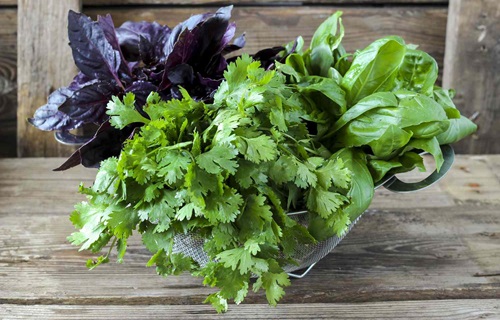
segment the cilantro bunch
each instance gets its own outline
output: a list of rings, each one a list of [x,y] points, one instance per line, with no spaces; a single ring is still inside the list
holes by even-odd
[[[248,291],[252,276],[257,277],[252,290],[265,289],[269,304],[275,304],[284,293],[282,287],[291,284],[282,266],[294,262],[292,258],[297,245],[317,242],[312,234],[322,232],[311,225],[310,231],[285,213],[306,205],[312,218],[323,219],[330,230],[340,235],[349,223],[349,216],[342,209],[349,204],[351,173],[344,165],[344,156],[335,155],[311,139],[304,119],[309,116],[302,106],[300,93],[287,85],[285,76],[277,71],[261,69],[260,63],[245,55],[229,66],[223,83],[215,95],[213,104],[196,101],[183,89],[183,100],[162,101],[157,93],[150,94],[144,108],[147,118],[137,112],[133,93],[127,94],[122,101],[115,97],[107,106],[111,124],[119,130],[132,123],[144,123],[138,132],[126,142],[119,157],[112,157],[102,162],[94,184],[89,188],[81,187],[81,192],[87,195],[88,201],[77,206],[70,220],[81,230],[71,235],[70,240],[75,244],[98,253],[112,239],[117,244],[119,261],[124,257],[128,237],[137,229],[142,236],[143,242],[153,255],[148,265],[155,265],[161,275],[177,274],[185,270],[205,278],[204,283],[222,289],[206,299],[220,311],[225,310],[227,298],[240,303]],[[181,253],[173,253],[175,235],[189,232],[205,238],[204,249],[211,261],[203,266]],[[89,268],[108,261],[108,256],[89,262]],[[341,151],[351,157],[352,151]]]
[[[367,209],[373,197],[374,185],[385,176],[418,168],[424,169],[420,151],[433,154],[439,171],[442,160],[440,145],[454,142],[473,132],[476,126],[458,112],[451,99],[452,93],[436,86],[437,66],[432,57],[395,37],[386,37],[353,54],[347,54],[341,44],[343,29],[339,13],[335,13],[318,28],[309,47],[304,50],[301,37],[287,45],[280,58],[263,66],[251,56],[243,55],[227,66],[223,80],[210,101],[195,99],[185,88],[179,87],[180,98],[165,101],[158,93],[151,92],[140,112],[136,107],[137,97],[130,91],[121,98],[113,97],[106,107],[110,126],[117,130],[134,128],[118,155],[102,161],[94,183],[91,187],[79,187],[88,200],[77,205],[70,219],[78,230],[68,238],[72,243],[97,253],[110,243],[109,253],[87,263],[89,269],[109,261],[109,254],[115,246],[119,263],[124,259],[129,237],[136,231],[151,254],[148,266],[155,266],[160,275],[175,275],[185,271],[203,278],[203,284],[220,289],[206,298],[219,312],[226,311],[228,300],[241,303],[250,289],[257,291],[263,289],[269,303],[275,306],[290,283],[284,267],[298,262],[293,258],[297,247],[316,243],[332,236],[341,236],[352,222]],[[186,235],[202,240],[207,262],[179,251],[176,239]],[[287,213],[307,209],[307,223],[301,225]]]

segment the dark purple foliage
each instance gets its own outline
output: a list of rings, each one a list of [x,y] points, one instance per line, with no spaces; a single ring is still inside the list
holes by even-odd
[[[116,29],[110,15],[99,16],[96,22],[83,14],[70,11],[68,15],[68,35],[75,63],[80,70],[68,87],[62,87],[51,94],[46,105],[39,108],[29,122],[39,129],[49,131],[53,130],[66,131],[91,123],[102,126],[91,140],[85,144],[59,169],[63,170],[80,163],[86,166],[94,166],[107,157],[118,154],[124,141],[132,134],[134,128],[116,129],[109,125],[106,107],[112,96],[122,97],[127,92],[135,93],[137,110],[147,117],[142,108],[150,92],[158,92],[164,100],[181,97],[179,87],[184,87],[195,100],[210,101],[223,78],[223,74],[227,66],[226,55],[245,46],[245,35],[243,34],[230,43],[235,34],[236,26],[230,21],[232,6],[220,8],[217,12],[195,15],[171,29],[154,22],[126,22]],[[273,48],[268,51],[257,53],[256,58],[261,58],[264,66],[272,65],[278,50]]]

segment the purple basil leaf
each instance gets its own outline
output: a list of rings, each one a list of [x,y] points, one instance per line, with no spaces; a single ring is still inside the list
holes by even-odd
[[[97,22],[93,22],[90,18],[82,14],[70,10],[68,17],[68,35],[75,63],[82,73],[91,78],[108,81],[115,80],[120,86],[121,84],[118,73],[121,64],[121,60],[119,52],[113,49],[112,45],[108,41],[102,28]]]
[[[259,51],[253,55],[252,56],[254,60],[257,60],[261,62],[261,66],[265,69],[267,69],[274,64],[275,61],[281,59],[279,55],[279,53],[286,49],[285,48],[281,46],[275,46],[277,47],[267,48]]]
[[[132,126],[124,128],[123,130],[116,129],[110,125],[109,121],[105,121],[100,127],[92,139],[77,150],[59,167],[53,170],[58,171],[66,170],[79,164],[89,168],[94,168],[98,167],[101,161],[113,156],[117,156],[120,154],[123,142],[130,136],[134,129]]]
[[[242,33],[239,37],[235,38],[235,40],[233,42],[234,45],[239,47],[242,48],[246,45],[246,34],[244,33]]]
[[[226,59],[221,55],[217,55],[212,58],[212,59],[205,71],[205,74],[207,74],[211,77],[218,77],[216,78],[222,77],[223,73],[227,68],[228,63]]]
[[[185,22],[175,27],[169,40],[168,45],[176,38],[165,64],[165,70],[169,70],[177,65],[185,63],[191,65],[195,71],[205,74],[214,69],[213,64],[219,65],[219,59],[215,57],[220,54],[226,45],[230,40],[230,36],[234,35],[234,28],[229,26],[229,22],[232,6],[220,8],[215,14],[209,14],[192,17]],[[163,90],[170,86],[169,73],[165,72],[159,88]],[[178,30],[183,30],[177,35]],[[198,22],[195,26],[194,22]]]
[[[63,171],[69,169],[78,165],[81,163],[80,150],[81,149],[77,149],[76,151],[72,153],[70,157],[62,164],[57,168],[53,169],[53,171]]]
[[[181,34],[186,30],[193,30],[196,26],[214,15],[213,13],[205,13],[203,14],[194,15],[189,18],[183,22],[182,22],[172,29],[170,36],[164,47],[164,52],[166,56],[170,55],[170,54],[174,49],[175,44]]]
[[[167,76],[170,82],[175,85],[180,84],[192,84],[192,83],[194,79],[194,74],[193,69],[190,65],[186,64],[180,64],[168,70],[167,71]]]
[[[221,40],[220,45],[221,49],[225,48],[234,37],[236,29],[236,25],[233,21],[233,23],[229,23],[223,36]]]
[[[94,81],[88,83],[77,90],[59,107],[59,110],[63,112],[73,119],[82,121],[86,123],[94,122],[95,123],[102,123],[107,117],[105,113],[107,104],[113,95],[119,94],[121,90],[113,82],[99,81]]]
[[[108,14],[105,16],[99,16],[97,21],[99,25],[102,29],[107,40],[114,50],[119,53],[121,62],[118,70],[120,74],[122,79],[128,82],[131,80],[131,70],[128,65],[126,60],[124,59],[116,33],[113,21],[110,15]]]
[[[74,91],[82,87],[88,83],[95,80],[90,78],[84,74],[80,72],[79,71],[75,77],[74,77],[72,81],[68,87],[70,90]]]
[[[200,85],[204,87],[210,88],[212,90],[216,90],[220,85],[222,81],[222,79],[213,79],[204,77],[199,74],[197,74],[197,77]]]
[[[242,49],[245,45],[246,44],[245,33],[243,33],[243,34],[236,38],[235,39],[232,44],[226,45],[223,50],[222,53],[222,55],[226,55],[232,52]]]
[[[139,61],[139,59],[143,59],[146,64],[150,64],[154,62],[159,61],[165,58],[164,48],[169,38],[171,31],[167,26],[163,26],[155,22],[152,23],[143,21],[141,22],[133,22],[129,21],[121,25],[116,31],[119,42],[127,59]]]
[[[58,130],[71,130],[80,127],[83,123],[83,121],[72,119],[66,114],[58,110],[59,106],[65,102],[73,93],[73,91],[67,87],[63,87],[51,93],[48,98],[48,103],[38,108],[34,114],[33,118],[29,118],[28,122],[39,129],[47,131]]]
[[[139,55],[141,60],[147,65],[151,65],[155,64],[156,60],[156,57],[154,47],[152,43],[144,37],[141,34],[139,44]]]

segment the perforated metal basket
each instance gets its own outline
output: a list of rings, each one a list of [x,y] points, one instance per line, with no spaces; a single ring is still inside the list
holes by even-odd
[[[333,250],[348,233],[360,219],[363,215],[359,215],[348,227],[348,229],[342,237],[334,236],[314,244],[307,244],[299,246],[293,256],[298,265],[290,264],[285,266],[284,269],[291,277],[300,278],[304,277],[312,268],[315,264]],[[407,183],[400,180],[395,176],[388,176],[378,182],[375,188],[382,186],[391,191],[396,192],[411,192],[423,189],[433,184],[443,177],[451,167],[454,160],[454,152],[451,146],[446,145],[441,147],[444,159],[445,160],[439,172],[435,171],[425,179],[421,181],[412,183]],[[209,262],[209,258],[203,248],[205,239],[195,234],[187,234],[175,235],[173,253],[181,253],[192,258],[202,266]],[[299,212],[293,212],[288,214],[291,218],[304,225],[307,225],[307,211],[301,211]],[[293,273],[298,270],[305,270],[299,274]]]

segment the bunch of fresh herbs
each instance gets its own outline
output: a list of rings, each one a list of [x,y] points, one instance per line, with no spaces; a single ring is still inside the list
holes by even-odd
[[[438,171],[443,161],[440,145],[455,142],[475,131],[477,127],[456,109],[452,101],[453,92],[434,85],[438,75],[437,64],[431,56],[395,36],[385,37],[352,54],[347,53],[341,43],[344,33],[339,12],[335,13],[317,29],[307,49],[301,37],[283,47],[280,56],[262,61],[246,54],[224,66],[223,78],[210,99],[202,98],[181,85],[177,85],[178,94],[167,96],[155,89],[145,97],[129,89],[107,103],[106,116],[100,115],[114,131],[128,132],[119,153],[102,161],[94,183],[91,187],[79,187],[88,200],[77,205],[70,219],[78,230],[69,237],[72,243],[97,253],[110,243],[116,250],[119,263],[124,259],[128,238],[136,231],[151,254],[149,266],[155,265],[160,275],[175,275],[185,271],[202,278],[205,285],[218,287],[219,291],[208,296],[207,300],[219,311],[227,310],[227,301],[242,302],[250,289],[257,291],[263,289],[270,304],[275,305],[291,282],[282,267],[295,262],[293,258],[297,246],[314,243],[335,235],[342,235],[350,223],[366,210],[373,198],[374,184],[385,176],[418,168],[425,170],[420,152],[425,151],[433,154]],[[174,249],[175,236],[193,233],[204,239],[204,250],[211,261],[202,264]],[[304,209],[308,211],[308,223],[303,226],[286,213]],[[87,262],[90,269],[109,260],[108,254]],[[145,39],[124,42],[139,51]],[[161,69],[168,70],[168,59],[160,59]],[[229,40],[217,45],[219,55]],[[201,65],[209,61],[201,59],[196,64]]]

